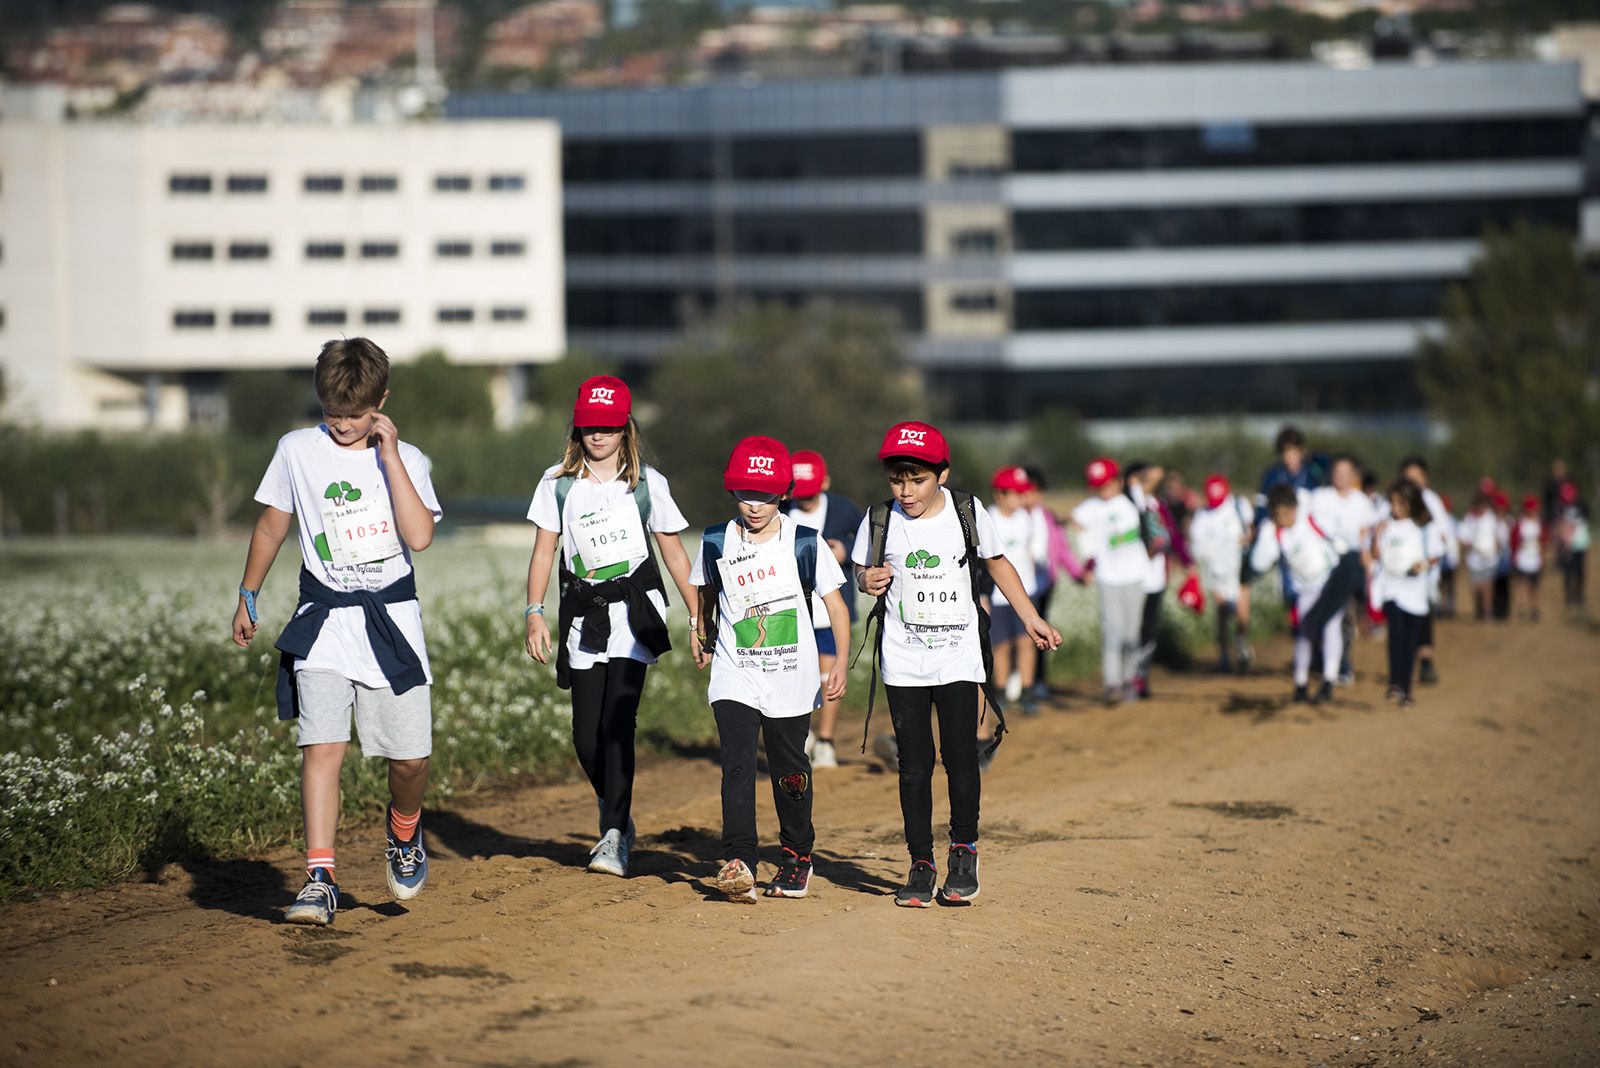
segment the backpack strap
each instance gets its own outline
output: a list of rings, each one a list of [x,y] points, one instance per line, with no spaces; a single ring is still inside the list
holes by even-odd
[[[985,680],[981,687],[988,707],[993,709],[996,719],[996,732],[984,755],[992,756],[999,746],[1003,736],[1007,731],[1000,688],[997,684],[995,678],[989,614],[982,606],[980,598],[987,569],[982,566],[978,550],[976,531],[976,503],[972,494],[952,489],[951,494],[962,531],[965,550],[961,564],[969,569],[973,603],[977,618],[981,659],[985,674]]]
[[[561,475],[555,481],[555,494],[558,517],[558,533],[564,530],[564,509],[565,503],[576,481],[575,475]]]
[[[817,556],[819,549],[819,533],[816,529],[796,524],[795,539],[795,552],[797,567],[802,593],[801,602],[806,613],[810,613],[810,601],[816,585]]]
[[[861,752],[865,754],[870,732],[870,723],[875,700],[879,668],[881,662],[883,635],[883,621],[887,607],[887,589],[877,597],[867,617],[861,646],[850,663],[852,670],[866,648],[876,622],[876,634],[872,637],[874,654],[872,659],[866,715],[864,723]],[[872,506],[868,512],[869,537],[867,557],[868,567],[882,567],[886,558],[886,533],[893,502],[889,500]]]
[[[704,529],[701,542],[701,566],[704,583],[700,588],[699,620],[705,636],[701,650],[709,654],[714,651],[718,630],[719,597],[721,590],[721,573],[717,565],[724,554],[726,522]]]

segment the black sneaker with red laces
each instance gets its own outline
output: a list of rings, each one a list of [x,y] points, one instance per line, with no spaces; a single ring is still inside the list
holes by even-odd
[[[807,895],[812,869],[811,856],[800,856],[786,846],[783,850],[783,858],[778,873],[765,890],[765,895],[771,897],[803,898]]]
[[[976,844],[951,843],[947,862],[948,866],[944,884],[938,892],[938,903],[948,906],[962,906],[968,904],[979,895],[978,867],[979,861]]]

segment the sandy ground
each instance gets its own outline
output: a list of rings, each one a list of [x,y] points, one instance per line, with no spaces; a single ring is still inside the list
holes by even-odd
[[[11,905],[0,919],[6,966],[0,981],[0,1060],[13,1064],[463,1063],[508,1065],[661,1063],[986,1064],[1600,1064],[1600,702],[1600,630],[1549,605],[1541,625],[1441,624],[1441,684],[1406,713],[1380,700],[1381,643],[1360,644],[1358,683],[1327,709],[1286,708],[1287,680],[1275,670],[1247,679],[1161,674],[1154,702],[1106,711],[1071,693],[1015,729],[984,784],[983,897],[970,909],[899,910],[886,897],[905,872],[894,780],[861,758],[817,778],[818,872],[809,899],[733,906],[708,888],[718,857],[718,772],[710,752],[651,761],[639,776],[634,876],[625,882],[582,871],[593,833],[594,803],[578,785],[531,789],[426,814],[435,865],[427,893],[404,906],[387,900],[373,828],[340,844],[345,907],[330,930],[283,926],[280,911],[300,881],[296,854],[168,869],[156,881]],[[1288,645],[1277,642],[1262,659],[1283,664]],[[763,793],[763,833],[776,831]]]

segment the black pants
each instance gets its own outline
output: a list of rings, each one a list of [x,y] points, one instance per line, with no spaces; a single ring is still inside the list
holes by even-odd
[[[1142,611],[1140,633],[1141,656],[1139,663],[1139,679],[1147,682],[1154,659],[1159,630],[1160,615],[1164,592],[1146,593]]]
[[[1491,610],[1492,617],[1497,620],[1508,620],[1510,613],[1510,572],[1497,572],[1492,585]]]
[[[1034,599],[1035,608],[1044,619],[1049,620],[1049,610],[1053,597],[1055,587],[1053,583],[1042,587]],[[1037,648],[1036,653],[1036,666],[1035,677],[1037,683],[1047,683],[1047,668],[1049,652],[1046,648]]]
[[[1584,603],[1585,571],[1586,550],[1584,551],[1569,551],[1562,555],[1564,602],[1567,606],[1580,606]]]
[[[587,669],[570,672],[573,713],[573,742],[579,761],[600,801],[600,828],[602,835],[613,828],[625,833],[630,818],[635,766],[635,737],[637,714],[648,665],[633,659],[615,658]]]
[[[723,858],[743,860],[753,874],[756,870],[758,847],[755,801],[758,733],[765,744],[775,808],[778,815],[781,845],[802,857],[809,857],[814,846],[813,797],[810,762],[804,751],[810,724],[810,714],[783,718],[766,717],[752,707],[734,701],[718,701],[712,705],[720,736],[722,775]]]
[[[1424,615],[1415,615],[1404,611],[1392,600],[1383,605],[1387,628],[1387,644],[1389,660],[1389,685],[1400,688],[1406,694],[1412,693],[1412,678],[1418,651],[1428,617]]]
[[[940,755],[946,774],[950,808],[950,842],[968,844],[977,842],[981,786],[977,737],[980,686],[974,682],[956,682],[932,687],[885,686],[898,749],[900,798],[906,839],[911,859],[933,861],[932,810],[932,779],[934,759],[933,713],[938,713]]]

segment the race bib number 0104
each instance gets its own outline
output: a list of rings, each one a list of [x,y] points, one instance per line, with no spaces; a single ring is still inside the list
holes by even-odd
[[[900,572],[905,581],[901,599],[902,621],[909,624],[927,626],[959,626],[971,621],[970,586],[956,568],[948,567],[909,569]]]
[[[581,517],[572,524],[573,545],[586,570],[591,573],[614,564],[641,558],[647,555],[644,532],[638,510],[630,499],[625,504]]]
[[[717,563],[723,587],[735,618],[743,618],[755,607],[798,595],[800,589],[797,566],[792,554],[788,552],[753,553],[735,558],[720,558]]]
[[[394,518],[386,496],[375,496],[369,499],[347,500],[342,504],[325,503],[323,516],[331,562],[336,566],[348,566],[385,560],[402,552]]]

